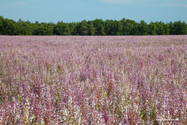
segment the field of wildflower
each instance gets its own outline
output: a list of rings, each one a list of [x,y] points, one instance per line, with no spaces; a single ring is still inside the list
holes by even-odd
[[[125,125],[138,124],[142,125],[151,124],[174,124],[183,125],[187,124],[187,35],[182,36],[0,36],[0,124],[5,125],[15,124],[60,125],[60,124],[85,125]],[[167,120],[173,120],[177,123],[172,122]],[[166,119],[166,122],[161,120]]]

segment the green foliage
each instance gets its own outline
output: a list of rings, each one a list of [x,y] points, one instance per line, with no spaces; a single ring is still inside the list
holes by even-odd
[[[153,35],[157,35],[157,32],[156,34],[157,30],[158,30],[156,25],[154,24],[156,23],[151,22],[149,25],[149,29],[148,34]]]
[[[156,26],[157,28],[156,33],[159,35],[165,35],[164,26],[163,27],[164,23],[160,22],[156,22]]]
[[[122,26],[120,21],[116,21],[116,20],[112,22],[111,25],[110,30],[111,28],[111,35],[120,35],[122,30]]]
[[[0,35],[1,35],[3,31],[2,32],[3,28],[3,23],[2,19],[4,18],[0,17]]]
[[[147,121],[147,115],[146,110],[142,110],[140,114],[141,120],[142,123],[142,119],[144,121]]]
[[[80,23],[79,34],[82,35],[87,35],[88,31],[88,28],[86,20],[85,20]]]
[[[187,25],[184,21],[182,22],[180,21],[172,23],[172,22],[166,24],[160,21],[161,22],[150,22],[150,24],[148,24],[143,20],[141,20],[139,24],[133,20],[123,18],[123,19],[119,21],[115,20],[108,20],[108,19],[104,21],[101,19],[96,19],[92,21],[88,21],[84,20],[80,22],[66,23],[62,21],[55,24],[51,22],[47,23],[42,22],[42,23],[37,22],[36,20],[34,24],[29,21],[24,21],[20,19],[16,23],[14,20],[8,19],[4,19],[3,16],[0,16],[0,35],[186,35],[187,33]]]
[[[156,111],[156,107],[151,106],[150,117],[150,119],[153,123],[153,125],[157,125],[158,124],[156,120],[157,112]]]
[[[98,35],[105,35],[107,34],[103,31],[105,31],[104,26],[104,21],[100,19],[97,19],[93,21],[93,24],[95,28],[95,34]]]
[[[130,27],[130,22],[129,24],[125,18],[124,17],[121,21],[122,27],[122,35],[130,35],[130,30],[131,32]]]
[[[111,35],[111,27],[113,20],[106,20],[105,23],[105,28],[104,26],[105,30],[106,35]]]
[[[139,25],[139,35],[148,35],[148,28],[149,28],[147,23],[144,21],[142,19]]]
[[[95,33],[95,27],[93,25],[93,21],[88,21],[88,34],[86,35],[94,35]]]
[[[7,19],[4,19],[2,16],[0,19],[0,23],[1,31],[0,29],[1,35],[16,35],[18,31],[18,24],[14,21],[10,19],[11,20]]]

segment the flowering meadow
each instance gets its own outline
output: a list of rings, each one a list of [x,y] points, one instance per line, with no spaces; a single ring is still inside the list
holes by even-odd
[[[83,125],[125,125],[138,124],[142,125],[151,124],[163,124],[160,120],[165,119],[177,119],[176,123],[164,121],[164,124],[174,124],[184,125],[187,124],[187,35],[182,36],[0,36],[0,124],[4,125],[17,124],[58,125],[62,124]]]

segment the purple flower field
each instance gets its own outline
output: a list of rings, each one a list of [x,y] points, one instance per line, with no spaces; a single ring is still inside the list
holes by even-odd
[[[0,124],[4,125],[9,124],[33,124],[58,125],[62,124],[85,125],[125,125],[138,124],[142,125],[151,124],[163,124],[160,120],[165,119],[176,120],[176,124],[183,125],[187,124],[187,35],[182,36],[0,36]],[[163,121],[168,125],[174,123]]]

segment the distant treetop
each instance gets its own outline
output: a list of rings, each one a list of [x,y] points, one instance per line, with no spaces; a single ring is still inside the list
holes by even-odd
[[[3,18],[3,16],[0,16],[0,35],[187,35],[187,24],[183,21],[184,22],[179,21],[167,23],[166,24],[161,21],[159,22],[151,22],[148,24],[143,20],[141,20],[139,24],[133,20],[123,18],[123,19],[119,21],[115,20],[108,20],[108,19],[104,21],[101,19],[96,19],[92,21],[88,21],[84,20],[80,22],[65,23],[62,21],[57,22],[57,24],[52,23],[52,22],[48,23],[44,23],[44,22],[40,23],[36,20],[34,24],[29,21],[22,21],[20,18],[17,22],[11,19]]]

